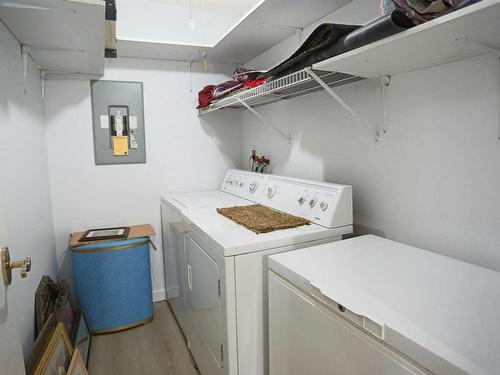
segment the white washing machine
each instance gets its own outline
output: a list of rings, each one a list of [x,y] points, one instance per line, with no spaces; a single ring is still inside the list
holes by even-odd
[[[328,375],[332,374],[381,375],[433,374],[453,375],[460,374],[491,375],[500,373],[500,273],[375,236],[370,235],[338,242],[271,256],[269,260],[269,307],[270,375]]]
[[[352,188],[348,186],[233,170],[229,169],[219,191],[181,194],[176,194],[162,198],[162,213],[167,299],[187,339],[190,348],[202,375],[263,375],[268,373],[267,306],[267,257],[272,254],[288,251],[317,244],[340,240],[344,234],[352,233]],[[310,219],[310,225],[267,233],[257,234],[217,213],[215,208],[247,205],[257,203],[288,213]]]

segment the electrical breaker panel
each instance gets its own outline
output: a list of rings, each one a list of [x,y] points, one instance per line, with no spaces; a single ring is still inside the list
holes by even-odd
[[[145,136],[143,106],[143,91],[142,82],[130,82],[95,80],[91,82],[91,91],[93,122],[95,165],[110,164],[146,163]]]

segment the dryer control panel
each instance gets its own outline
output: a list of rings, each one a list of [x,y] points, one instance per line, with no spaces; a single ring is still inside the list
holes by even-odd
[[[221,190],[255,202],[260,202],[259,199],[267,185],[267,175],[235,170],[229,170],[226,175],[221,187]]]
[[[252,201],[287,213],[305,218],[314,223],[330,228],[352,225],[353,221],[352,204],[352,187],[348,185],[343,185],[271,175],[235,170],[228,170],[222,184],[221,190]]]

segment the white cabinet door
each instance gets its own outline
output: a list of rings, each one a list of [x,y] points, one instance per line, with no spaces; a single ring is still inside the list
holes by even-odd
[[[2,275],[2,271],[0,271],[0,375],[24,375],[25,373],[22,349],[20,342],[20,336],[18,330],[16,316],[12,302],[12,298],[9,299],[9,289],[5,284]],[[5,240],[5,219],[0,196],[0,248],[6,247]]]
[[[189,235],[185,235],[185,242],[187,283],[187,295],[186,302],[189,314],[192,321],[196,327],[198,335],[202,341],[203,351],[209,351],[213,359],[219,367],[222,367],[222,328],[221,313],[220,284],[220,274],[218,265]]]
[[[270,273],[269,280],[269,323],[270,355],[270,375],[302,375],[306,374],[323,375],[394,375],[423,374],[425,373],[344,319],[293,287]]]

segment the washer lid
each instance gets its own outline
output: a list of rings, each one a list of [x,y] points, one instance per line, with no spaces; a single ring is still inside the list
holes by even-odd
[[[369,235],[271,256],[268,261],[270,269],[306,292],[325,301],[336,301],[332,306],[338,311],[338,304],[353,316],[345,316],[355,322],[360,316],[362,325],[364,317],[382,328],[381,339],[435,373],[452,373],[495,374],[500,366],[500,273],[484,268],[375,236]]]

